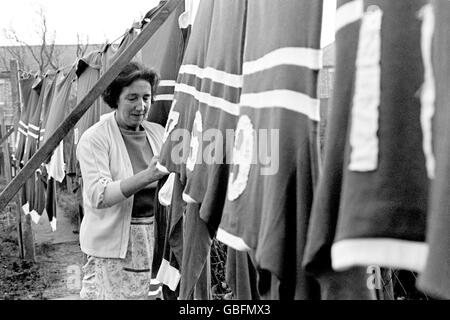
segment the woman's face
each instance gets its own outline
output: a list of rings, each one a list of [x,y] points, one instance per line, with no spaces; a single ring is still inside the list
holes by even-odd
[[[148,114],[151,103],[151,95],[152,95],[150,83],[146,80],[138,79],[130,84],[129,86],[123,88],[117,104],[118,106],[116,114],[116,119],[120,127],[130,130],[139,130],[139,127],[143,120],[146,119]]]

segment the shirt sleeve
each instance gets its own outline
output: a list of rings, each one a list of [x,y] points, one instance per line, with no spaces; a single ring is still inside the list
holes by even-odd
[[[79,141],[76,152],[77,158],[80,164],[81,173],[83,181],[83,187],[91,206],[98,209],[110,207],[126,199],[120,188],[120,184],[121,180],[113,181],[109,165],[110,163],[108,148],[106,142],[93,135],[83,136]]]

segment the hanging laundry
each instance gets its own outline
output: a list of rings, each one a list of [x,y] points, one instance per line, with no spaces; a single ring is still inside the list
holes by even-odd
[[[55,87],[54,98],[51,105],[45,128],[44,138],[43,142],[47,141],[50,136],[51,136],[67,115],[68,101],[71,92],[71,88],[76,78],[76,68],[78,63],[75,63],[66,76],[63,76],[61,71],[57,75],[58,79]],[[61,182],[63,181],[65,174],[65,170],[63,142],[62,140],[60,144],[55,150],[50,160],[46,165],[49,177],[53,177],[56,181]]]
[[[93,51],[79,60],[76,73],[77,75],[77,103],[78,105],[100,78],[101,62],[102,51]],[[102,99],[100,96],[90,107],[77,123],[74,128],[74,144],[78,143],[79,138],[87,129],[98,121],[99,121],[101,115],[113,111],[104,103],[102,103]]]
[[[180,28],[184,30],[188,30],[190,35],[190,33],[191,29],[194,24],[197,14],[200,3],[200,0],[185,0],[184,3],[185,8],[185,12],[179,16],[179,22]],[[187,39],[189,38],[188,36]]]
[[[77,79],[76,84],[76,101],[73,106],[79,104],[100,78],[119,55],[125,50],[138,34],[138,30],[134,28],[130,28],[125,34],[119,45],[110,44],[106,44],[99,50],[92,51],[78,61],[76,72]],[[74,144],[67,149],[68,167],[68,172],[71,172],[70,177],[73,192],[77,193],[78,198],[82,199],[81,179],[81,175],[79,170],[75,154],[76,146],[81,135],[91,126],[100,120],[101,116],[114,111],[99,97],[90,107],[80,119],[75,126],[71,136],[67,138]],[[139,52],[134,59],[141,61]]]
[[[187,119],[180,121],[185,121],[183,127],[186,140],[182,141],[184,149],[178,160],[171,156],[172,152],[172,147],[178,143],[169,138],[170,131],[178,124],[172,116],[177,115],[177,111],[172,110],[166,125],[166,132],[163,139],[166,143],[162,148],[160,158],[160,164],[165,167],[168,166],[172,172],[176,173],[174,189],[182,191],[174,192],[170,209],[171,219],[169,226],[170,232],[166,240],[169,244],[171,249],[175,252],[175,256],[178,260],[177,264],[182,267],[176,271],[183,274],[184,278],[179,289],[179,299],[188,299],[192,298],[197,282],[203,270],[207,258],[210,245],[210,239],[206,228],[196,231],[183,229],[185,224],[183,218],[185,210],[191,214],[199,214],[195,210],[199,206],[187,207],[182,198],[182,194],[186,181],[186,176],[184,167],[183,158],[186,159],[189,145],[189,134],[192,124],[192,119],[191,111],[196,112],[198,101],[188,92],[176,91],[174,99],[172,103],[172,109],[176,108],[176,100],[183,101],[179,106],[185,113]],[[199,12],[199,19],[202,21],[197,21],[190,36],[183,61],[183,65],[203,67],[204,59],[207,48],[202,45],[207,42],[211,17],[211,3],[205,2],[203,6],[203,14]],[[186,263],[189,259],[191,251],[185,256],[184,251],[189,249],[183,246],[183,235],[197,237],[201,237],[196,239],[192,238],[185,238],[186,241],[201,241],[202,252],[197,252],[197,257],[189,263]],[[184,76],[180,74],[177,81],[184,86],[190,85],[195,90],[194,78],[189,78],[189,75]],[[164,272],[167,267],[167,263],[163,263],[160,268],[160,272]],[[204,299],[208,298],[208,290],[203,290]],[[192,226],[196,226],[195,222]],[[202,241],[206,238],[206,242]]]
[[[45,205],[45,209],[49,219],[51,227],[53,231],[56,231],[57,221],[56,215],[57,213],[57,209],[56,186],[56,182],[54,178],[50,177],[49,179],[45,179],[46,184],[46,188],[45,198],[46,200]],[[44,174],[44,177],[47,178],[47,174]]]
[[[208,42],[202,44],[205,48],[205,54],[200,64],[194,65],[183,64],[180,70],[180,75],[189,79],[184,86],[179,85],[179,90],[189,94],[191,99],[195,99],[198,105],[193,122],[193,127],[190,140],[190,150],[186,165],[187,182],[184,190],[183,199],[193,207],[197,204],[198,210],[192,212],[198,217],[185,217],[195,222],[192,226],[192,230],[185,230],[191,240],[187,243],[196,243],[198,247],[195,254],[191,254],[198,262],[186,266],[193,275],[182,277],[185,284],[192,278],[187,294],[191,291],[200,275],[201,268],[209,254],[211,243],[219,225],[226,196],[226,189],[229,170],[229,164],[227,160],[231,147],[227,151],[228,146],[232,145],[234,136],[228,133],[236,128],[239,111],[239,102],[242,86],[242,63],[244,46],[246,10],[247,1],[213,1],[213,7],[211,15],[211,26],[207,29],[202,29],[204,33],[209,33]],[[199,25],[195,24],[192,30],[191,38],[198,31]],[[181,99],[179,104],[174,106],[174,111],[180,108],[184,103]],[[201,20],[202,8],[200,7],[197,19]],[[187,271],[183,266],[182,273]]]
[[[450,168],[450,159],[449,155],[450,147],[450,133],[448,124],[450,119],[450,36],[450,1],[442,0],[432,0],[430,6],[422,12],[422,22],[435,32],[428,34],[428,41],[432,41],[429,36],[433,33],[434,39],[431,47],[430,43],[423,49],[428,50],[428,57],[432,53],[433,63],[430,73],[435,79],[435,94],[434,98],[436,110],[434,117],[434,129],[432,133],[433,150],[436,157],[436,169],[430,189],[430,201],[428,209],[427,232],[427,242],[429,249],[425,267],[419,277],[418,288],[435,298],[442,299],[450,299],[450,278],[449,252],[450,244],[448,234],[450,229],[449,210],[449,196],[450,186],[449,182]]]
[[[56,87],[58,80],[58,76],[59,70],[57,72],[45,75],[47,79],[51,82],[45,86],[45,90],[43,100],[41,114],[39,122],[40,126],[40,129],[38,145],[42,145],[44,139],[45,129],[46,124],[49,116],[51,105],[54,98]]]
[[[21,111],[18,128],[18,137],[16,137],[17,144],[15,148],[15,158],[17,163],[19,167],[17,169],[23,167],[23,154],[24,154],[28,129],[28,123],[30,112],[33,106],[36,102],[38,98],[33,90],[36,81],[39,82],[40,80],[39,78],[31,77],[29,78],[20,80],[20,87],[22,100],[21,107]]]
[[[317,283],[306,275],[301,265],[315,182],[318,171],[317,129],[319,118],[319,100],[317,96],[318,73],[322,65],[322,54],[320,47],[322,1],[272,1],[248,0],[243,70],[243,85],[240,100],[239,119],[236,126],[231,168],[228,180],[227,196],[223,216],[216,238],[236,250],[251,252],[255,258],[255,265],[259,272],[258,290],[262,299],[312,299],[318,296]]]
[[[66,135],[63,140],[63,153],[64,157],[66,178],[67,180],[66,184],[70,193],[72,189],[72,180],[75,179],[77,158],[76,160],[76,146],[74,142],[74,133],[75,129],[73,127]],[[78,83],[75,78],[72,83],[68,97],[67,101],[65,119],[77,105],[77,99]]]
[[[19,84],[22,98],[21,105],[20,116],[18,126],[18,130],[16,138],[16,142],[15,151],[13,155],[13,159],[15,160],[16,171],[19,171],[23,166],[23,155],[25,148],[27,136],[28,126],[28,121],[31,107],[30,100],[33,93],[33,97],[34,96],[32,87],[36,80],[35,78],[30,77],[25,79],[21,79]],[[20,205],[21,205],[23,209],[25,214],[29,214],[29,209],[26,200],[26,186],[24,185],[19,192],[22,196]]]
[[[211,24],[213,4],[209,1],[202,1],[199,7],[199,11],[197,15],[196,22],[188,42],[180,71],[178,75],[174,98],[168,118],[159,162],[161,170],[179,173],[181,182],[184,186],[186,183],[186,171],[185,166],[188,155],[190,142],[190,134],[192,128],[196,110],[197,111],[199,102],[194,97],[192,93],[196,91],[195,74],[191,75],[182,71],[185,65],[189,67],[196,67],[203,69],[204,61],[207,51],[207,46]],[[171,136],[175,128],[183,130],[176,131],[177,135]],[[172,150],[174,154],[172,158]]]
[[[227,247],[227,253],[225,270],[226,274],[226,283],[230,286],[233,295],[233,299],[240,300],[260,300],[260,297],[257,286],[257,278],[258,274],[249,252],[241,251],[236,250],[230,247]]]
[[[38,171],[39,183],[36,184],[38,197],[41,201],[39,203],[37,212],[39,213],[47,214],[50,225],[53,231],[56,231],[56,189],[53,185],[53,189],[49,189],[50,182],[48,176],[47,169],[43,163]],[[44,94],[43,102],[40,121],[40,132],[38,144],[39,148],[43,142],[45,133],[45,128],[54,96],[58,78],[58,74],[60,71],[55,72],[57,73],[47,75],[51,80],[51,84],[46,86],[46,90]],[[42,204],[45,207],[42,210]],[[44,204],[41,203],[44,199]]]
[[[181,66],[175,92],[175,97],[166,127],[165,142],[166,158],[162,157],[160,163],[164,166],[176,167],[175,172],[179,172],[183,186],[186,176],[184,165],[187,156],[187,169],[192,172],[197,157],[198,147],[202,142],[200,137],[194,134],[201,134],[202,121],[199,106],[204,103],[207,107],[218,107],[212,100],[224,100],[223,104],[228,104],[224,98],[232,99],[234,93],[234,104],[239,98],[239,93],[236,89],[230,95],[228,91],[220,92],[226,86],[227,76],[227,67],[240,69],[240,65],[234,59],[242,55],[241,46],[243,33],[238,31],[243,25],[243,16],[245,12],[245,3],[233,1],[215,1],[211,2],[201,2],[194,26],[193,25],[182,66]],[[199,211],[203,205],[191,203],[187,205],[183,232],[185,236],[184,242],[193,244],[183,248],[182,280],[180,291],[180,299],[192,299],[197,284],[201,286],[198,282],[205,267],[209,262],[209,253],[213,234],[199,217]],[[179,159],[174,159],[170,149],[179,141],[174,141],[180,132],[180,128],[183,133],[181,142],[184,148]],[[187,154],[189,141],[196,143],[196,147]],[[224,32],[231,25],[236,26],[238,32]],[[198,184],[191,184],[204,192],[207,186]],[[228,35],[226,41],[222,41],[224,34]],[[215,112],[212,117],[217,116],[221,112]],[[193,135],[191,140],[189,136],[191,130]],[[189,196],[183,195],[185,201]],[[205,167],[198,169],[199,173]]]
[[[211,285],[210,250],[212,240],[209,236],[209,231],[205,223],[200,219],[199,215],[200,205],[191,203],[186,205],[186,209],[183,219],[183,244],[187,244],[183,246],[181,273],[181,278],[179,300],[212,300]]]
[[[185,8],[184,1],[180,1],[179,5],[170,15],[164,23],[141,50],[142,63],[147,66],[157,71],[160,76],[160,81],[158,87],[157,92],[153,93],[154,97],[154,101],[149,112],[148,120],[165,126],[170,108],[173,100],[174,90],[178,72],[184,55],[185,38],[178,22],[180,15],[184,12]],[[150,20],[159,10],[166,1],[161,1],[159,5],[146,14],[145,18]]]
[[[36,150],[40,132],[39,126],[39,122],[43,99],[43,94],[44,88],[47,82],[43,77],[40,82],[33,88],[38,96],[38,99],[36,103],[30,111],[27,127],[28,127],[27,132],[26,144],[22,160],[25,165]],[[33,176],[28,179],[25,184],[25,196],[22,200],[26,200],[33,222],[38,223],[40,216],[35,209],[36,195],[35,190],[35,186],[38,182],[38,172],[36,171]]]
[[[427,249],[425,242],[425,224],[427,204],[428,180],[423,147],[424,132],[422,132],[420,90],[424,82],[424,70],[421,52],[421,35],[422,21],[418,16],[426,1],[354,1],[338,1],[336,20],[336,64],[334,94],[328,125],[323,168],[314,200],[304,263],[306,270],[320,276],[332,270],[344,272],[354,267],[369,267],[378,266],[418,271],[422,270]]]
[[[91,52],[79,60],[78,63],[76,72],[77,78],[77,103],[78,105],[100,78],[101,62],[102,51],[98,50]],[[73,130],[73,144],[75,149],[82,134],[91,126],[100,120],[101,115],[112,112],[109,106],[103,102],[100,96],[87,110],[76,124]],[[82,193],[82,179],[78,161],[75,162],[75,176],[72,182],[72,191],[76,193],[79,204],[79,212],[80,216],[79,223],[81,223],[81,218],[83,214]]]
[[[54,86],[54,75],[45,75],[42,80],[40,86],[39,100],[36,106],[30,114],[28,125],[28,140],[27,147],[25,151],[23,159],[25,163],[31,158],[39,147],[39,141],[42,137],[41,133],[43,114],[49,103],[52,97]],[[42,168],[38,168],[35,172],[34,176],[27,180],[26,185],[26,199],[29,204],[29,208],[32,219],[37,224],[45,208],[45,189],[42,172]]]
[[[146,23],[156,16],[164,5],[166,4],[168,0],[161,0],[158,4],[149,11],[146,14],[143,20],[145,20],[142,22]]]
[[[153,291],[152,295],[154,298],[161,297],[162,293],[162,286],[164,285],[157,280],[157,275],[164,256],[164,252],[166,235],[168,226],[168,220],[169,214],[167,206],[169,205],[161,204],[158,200],[158,195],[165,186],[168,179],[168,177],[164,177],[158,181],[155,193],[154,202],[154,237],[153,256],[151,270],[152,271],[151,278]],[[169,201],[169,203],[171,199],[171,195]]]
[[[134,26],[127,30],[119,45],[113,44],[107,44],[103,47],[102,52],[102,58],[101,56],[102,61],[100,75],[102,76],[110,67],[115,61],[125,50],[134,40],[138,35],[140,31]],[[137,62],[142,63],[141,51],[139,51],[131,60]]]
[[[129,45],[138,35],[138,31],[134,28],[130,28],[127,32],[119,45],[110,44],[106,44],[99,50],[92,51],[78,61],[76,68],[76,73],[77,79],[76,84],[77,88],[76,93],[76,104],[79,104],[115,60]],[[99,121],[102,115],[112,112],[113,110],[99,97],[80,119],[75,126],[74,131],[74,144],[77,144],[79,139],[86,129]],[[135,59],[141,61],[140,52]]]
[[[40,77],[35,78],[28,98],[26,110],[23,118],[19,123],[19,131],[24,136],[19,138],[19,147],[16,153],[16,159],[20,162],[19,166],[22,167],[29,159],[29,144],[35,144],[31,140],[35,140],[29,134],[29,122],[32,118],[40,103],[40,92],[42,85],[42,78]],[[34,198],[34,181],[35,177],[33,176],[26,181],[21,190],[21,205],[25,214],[32,214],[32,218],[35,223],[38,219],[37,213],[29,206],[33,204]],[[24,130],[26,126],[26,131]],[[39,129],[37,131],[39,134]]]
[[[167,211],[166,219],[160,215],[161,211],[155,212],[159,215],[155,217],[155,221],[158,221],[158,228],[165,226],[165,234],[164,239],[158,238],[158,246],[163,246],[163,252],[156,255],[157,259],[161,261],[159,265],[156,263],[153,264],[152,276],[158,281],[163,284],[163,295],[168,298],[173,299],[179,296],[180,281],[181,277],[180,268],[182,264],[183,254],[183,219],[178,216],[183,214],[185,210],[185,204],[182,200],[182,193],[183,187],[177,173],[174,180],[171,204]],[[163,233],[162,229],[157,231],[158,235]],[[155,248],[157,244],[155,241]]]
[[[212,235],[216,232],[221,219],[221,215],[226,195],[226,187],[229,171],[229,154],[235,136],[228,133],[236,128],[239,112],[239,102],[242,86],[242,64],[244,45],[242,40],[245,36],[246,1],[214,1],[212,20],[209,32],[210,41],[206,45],[205,56],[202,65],[183,65],[180,70],[180,76],[189,79],[185,87],[180,86],[179,90],[191,95],[190,99],[195,99],[198,105],[193,122],[193,128],[190,141],[190,151],[186,164],[187,180],[183,198],[190,203],[201,203],[200,216],[207,223]],[[174,112],[182,108],[184,101],[180,100],[179,104],[174,105]]]

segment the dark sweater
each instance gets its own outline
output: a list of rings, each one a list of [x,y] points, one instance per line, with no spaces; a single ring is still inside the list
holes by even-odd
[[[134,174],[146,169],[150,163],[153,156],[152,150],[147,138],[145,131],[131,131],[120,128],[132,165]],[[134,194],[134,197],[132,213],[132,217],[150,217],[154,215],[154,200],[156,187],[157,183],[155,182]]]

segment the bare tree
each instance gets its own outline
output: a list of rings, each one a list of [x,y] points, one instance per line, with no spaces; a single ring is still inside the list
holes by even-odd
[[[6,47],[2,47],[0,50],[0,59],[2,71],[3,70],[9,71],[10,67],[10,59],[14,59],[18,61],[18,67],[20,70],[29,71],[26,62],[25,63],[26,48],[22,46],[10,46]]]
[[[78,58],[82,58],[86,53],[89,47],[89,37],[87,34],[84,38],[84,42],[82,38],[82,37],[78,32],[77,34],[77,41],[76,54]]]
[[[9,47],[5,47],[5,49],[10,55],[12,57],[18,60],[19,66],[22,70],[28,71],[30,67],[25,59],[25,51],[33,59],[32,64],[36,65],[38,69],[37,71],[41,74],[49,70],[56,70],[60,67],[59,58],[59,53],[55,45],[55,40],[56,32],[49,30],[47,18],[44,10],[41,8],[36,12],[39,18],[39,25],[36,32],[40,40],[39,45],[35,46],[31,45],[22,39],[18,33],[13,28],[3,29],[6,38],[16,45]],[[5,61],[1,61],[5,68],[9,64],[9,60],[5,66]],[[5,60],[4,56],[1,60]]]

